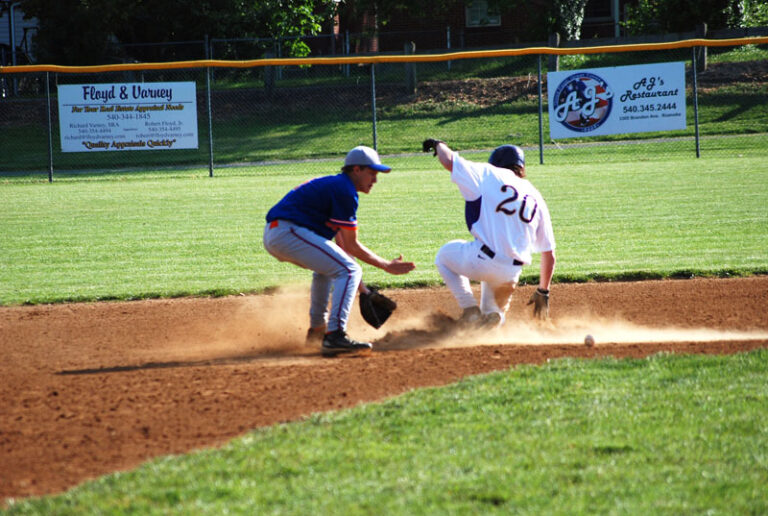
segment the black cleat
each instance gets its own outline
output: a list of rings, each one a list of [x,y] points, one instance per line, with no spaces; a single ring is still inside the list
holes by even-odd
[[[305,343],[307,345],[320,345],[323,341],[326,330],[325,325],[314,328],[309,328],[306,336]]]
[[[343,353],[370,352],[373,344],[365,342],[359,342],[349,338],[343,330],[337,330],[324,335],[322,346],[322,356],[335,356]]]
[[[482,321],[483,317],[480,310],[478,306],[472,306],[464,309],[462,314],[457,322],[459,326],[466,327],[475,327],[479,325]]]
[[[493,329],[499,327],[501,323],[501,315],[496,312],[492,312],[487,314],[483,315],[479,326],[484,329]]]

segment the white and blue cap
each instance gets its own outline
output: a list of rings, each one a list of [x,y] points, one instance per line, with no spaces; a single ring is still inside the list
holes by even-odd
[[[524,152],[521,148],[515,145],[508,144],[497,147],[490,156],[489,163],[497,167],[511,169],[513,165],[525,166]]]
[[[352,166],[356,165],[370,168],[380,172],[389,172],[391,167],[382,164],[378,153],[373,149],[369,147],[360,145],[354,148],[347,153],[344,163],[344,166]]]

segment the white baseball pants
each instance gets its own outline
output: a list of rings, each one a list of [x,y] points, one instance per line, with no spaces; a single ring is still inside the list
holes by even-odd
[[[499,307],[494,294],[497,288],[504,286],[516,285],[522,272],[522,265],[515,265],[510,258],[497,255],[493,258],[481,251],[483,244],[478,239],[470,242],[463,240],[454,240],[447,243],[438,251],[435,263],[445,283],[456,299],[459,305],[463,309],[478,305],[471,290],[470,279],[481,283],[480,309],[483,314],[495,312],[500,314],[503,324],[508,306]]]

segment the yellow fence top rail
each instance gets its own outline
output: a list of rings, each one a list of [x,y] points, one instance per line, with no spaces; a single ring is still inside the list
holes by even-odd
[[[77,66],[51,65],[42,64],[0,67],[0,72],[5,74],[39,72],[77,73],[88,73],[128,71],[203,68],[246,68],[272,66],[320,65],[438,62],[465,59],[504,57],[530,55],[566,55],[665,50],[698,47],[721,47],[754,44],[768,44],[768,37],[749,37],[747,38],[713,39],[692,39],[669,42],[563,48],[555,47],[534,47],[507,49],[454,52],[434,54],[350,56],[344,57],[276,58],[247,60],[196,60],[186,61]]]

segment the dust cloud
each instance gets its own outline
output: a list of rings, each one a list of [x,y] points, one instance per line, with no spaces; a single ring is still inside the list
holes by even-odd
[[[585,335],[592,334],[596,345],[638,343],[750,340],[768,338],[767,331],[729,331],[706,328],[673,327],[651,328],[618,319],[605,319],[586,314],[582,317],[558,318],[542,323],[529,319],[527,313],[524,320],[515,320],[516,313],[510,312],[503,328],[487,330],[471,330],[456,328],[454,318],[426,303],[419,312],[406,315],[404,309],[398,312],[379,330],[366,325],[359,313],[356,300],[351,313],[348,331],[351,337],[372,342],[378,351],[430,348],[452,348],[485,345],[584,345]],[[318,356],[319,346],[305,344],[305,336],[308,325],[309,290],[307,286],[283,287],[269,295],[243,296],[233,302],[231,311],[214,319],[190,321],[182,327],[168,330],[171,337],[163,341],[163,359],[205,360],[306,357]],[[156,347],[151,352],[156,359],[161,350]]]
[[[243,359],[260,357],[300,356],[310,354],[313,350],[304,343],[308,323],[309,293],[307,288],[295,287],[285,287],[271,294],[239,297],[233,300],[230,312],[187,322],[179,327],[165,329],[169,338],[147,353],[153,356],[163,355],[163,359],[193,360],[237,358]]]
[[[529,319],[525,321],[507,320],[503,327],[488,330],[466,329],[457,328],[450,317],[438,312],[405,320],[374,343],[377,349],[452,348],[485,345],[583,345],[586,335],[592,335],[595,341],[594,345],[673,342],[697,342],[762,340],[768,338],[768,331],[729,331],[706,328],[663,327],[657,328],[642,326],[618,319],[588,318],[563,318],[542,322]]]
[[[646,327],[619,320],[585,319],[559,319],[551,323],[538,325],[534,323],[509,322],[502,328],[492,331],[479,339],[486,344],[522,344],[541,345],[564,344],[583,344],[586,335],[593,335],[596,345],[612,343],[617,344],[671,342],[683,341],[688,342],[696,342],[763,339],[768,338],[768,332],[725,331],[703,328],[677,328],[673,327],[659,328]]]

